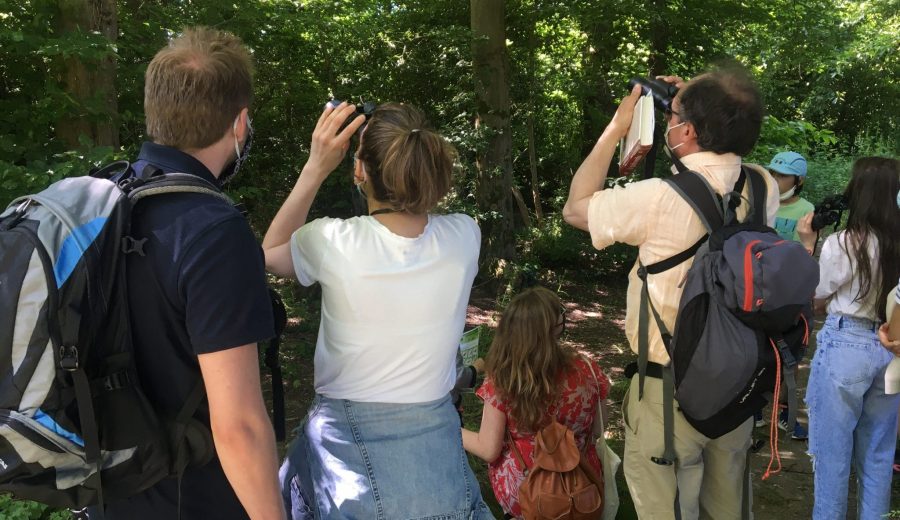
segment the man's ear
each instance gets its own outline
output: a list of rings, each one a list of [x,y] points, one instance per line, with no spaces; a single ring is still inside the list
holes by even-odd
[[[692,140],[696,141],[698,139],[698,135],[695,128],[691,122],[687,122],[681,129],[683,132],[683,136],[685,140]]]
[[[232,125],[232,129],[239,142],[243,142],[247,135],[249,122],[249,113],[248,108],[244,107],[239,113]]]

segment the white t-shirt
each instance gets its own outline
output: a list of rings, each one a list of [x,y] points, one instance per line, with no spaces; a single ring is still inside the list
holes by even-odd
[[[819,260],[820,272],[820,280],[814,297],[818,299],[831,298],[827,306],[827,313],[832,314],[840,314],[864,318],[874,321],[878,320],[877,306],[884,303],[877,301],[880,284],[879,273],[877,239],[871,235],[866,245],[871,263],[870,271],[873,277],[870,290],[865,299],[861,301],[855,301],[860,289],[859,273],[856,264],[855,254],[844,251],[844,237],[846,230],[830,235],[823,244]]]
[[[423,233],[415,238],[397,236],[372,217],[366,216],[347,219],[322,218],[306,224],[293,234],[291,241],[292,262],[299,281],[307,286],[319,281],[322,288],[321,318],[314,360],[314,383],[316,392],[327,397],[369,402],[414,403],[436,400],[449,392],[456,379],[454,358],[465,323],[466,312],[480,249],[480,230],[472,218],[464,214],[430,215]]]

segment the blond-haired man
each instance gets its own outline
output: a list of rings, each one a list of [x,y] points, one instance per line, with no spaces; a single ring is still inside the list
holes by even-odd
[[[139,495],[106,504],[105,518],[140,519],[176,518],[189,519],[277,519],[285,517],[277,476],[277,456],[274,437],[260,390],[257,343],[274,335],[273,317],[265,280],[262,252],[244,216],[228,202],[204,193],[178,193],[146,199],[135,207],[131,234],[137,240],[144,240],[142,254],[127,254],[127,276],[137,371],[147,395],[161,416],[175,416],[201,380],[206,394],[193,417],[211,432],[215,453],[211,463],[186,469],[182,479],[167,478]],[[239,167],[248,152],[251,130],[248,108],[252,98],[252,62],[248,51],[236,36],[207,28],[191,28],[175,38],[153,58],[146,71],[145,96],[146,127],[150,141],[144,144],[133,169],[140,175],[148,166],[166,173],[188,173],[218,186]]]

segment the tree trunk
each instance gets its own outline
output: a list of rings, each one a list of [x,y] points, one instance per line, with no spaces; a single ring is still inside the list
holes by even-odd
[[[628,94],[627,85],[610,85],[609,81],[611,65],[619,58],[620,50],[617,43],[624,37],[634,37],[622,35],[622,30],[617,28],[614,22],[621,16],[615,3],[610,2],[604,5],[604,15],[600,16],[594,13],[587,13],[582,17],[590,19],[583,27],[588,37],[583,55],[584,78],[582,94],[583,99],[581,156],[585,157],[590,153],[603,130],[617,109],[617,100]]]
[[[117,99],[115,86],[116,70],[116,57],[113,52],[98,60],[88,61],[77,55],[63,57],[61,83],[64,90],[75,101],[75,107],[62,117],[56,127],[56,135],[71,149],[82,148],[81,136],[88,138],[94,145],[119,147]],[[100,32],[112,45],[116,43],[118,30],[115,0],[58,0],[59,11],[58,26],[60,34]]]
[[[668,71],[668,61],[667,61],[669,37],[669,29],[671,21],[668,0],[652,0],[651,4],[649,24],[650,53],[648,58],[649,64],[649,73],[650,77],[654,77],[658,75],[665,75]]]
[[[515,258],[515,244],[512,189],[513,185],[511,148],[510,101],[505,26],[505,0],[470,0],[473,41],[472,47],[477,109],[476,128],[483,131],[488,141],[484,150],[478,152],[476,159],[477,174],[476,191],[476,201],[484,217],[481,223],[483,242],[482,264],[498,274],[497,267]]]
[[[543,218],[542,205],[540,191],[540,185],[537,168],[536,149],[536,143],[534,133],[534,122],[535,112],[537,108],[534,96],[537,86],[536,78],[537,72],[537,62],[536,58],[538,42],[537,37],[537,4],[536,2],[534,19],[531,24],[531,30],[528,40],[528,94],[529,110],[527,122],[528,153],[531,178],[532,196],[537,225],[541,225]]]

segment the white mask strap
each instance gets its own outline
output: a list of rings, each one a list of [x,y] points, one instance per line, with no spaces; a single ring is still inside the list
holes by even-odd
[[[240,117],[240,113],[234,121],[233,126],[234,143],[236,155],[236,157],[240,157],[240,148],[238,140],[236,135],[236,131],[237,125]]]
[[[686,143],[684,141],[673,147],[669,145],[668,137],[670,130],[677,128],[686,124],[687,122],[683,121],[676,125],[671,127],[667,126],[664,136],[664,139],[667,149],[671,151],[676,149]]]

